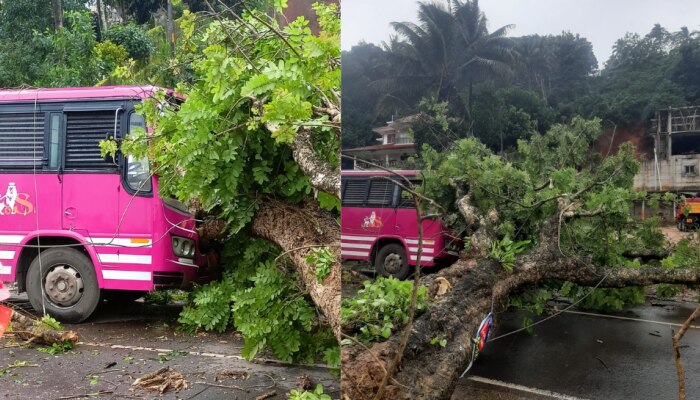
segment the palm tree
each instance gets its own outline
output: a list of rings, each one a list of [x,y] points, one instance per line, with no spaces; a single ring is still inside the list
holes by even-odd
[[[455,112],[470,117],[473,103],[473,85],[494,75],[509,73],[514,57],[513,42],[505,36],[512,25],[507,25],[489,33],[487,27],[487,19],[479,9],[478,0],[452,0],[445,4],[433,2],[419,2],[418,23],[402,22],[391,23],[397,35],[384,45],[392,64],[393,78],[385,80],[390,98],[400,98],[410,104],[414,104],[423,97],[433,97],[439,101],[447,101]],[[465,100],[465,89],[468,93]]]

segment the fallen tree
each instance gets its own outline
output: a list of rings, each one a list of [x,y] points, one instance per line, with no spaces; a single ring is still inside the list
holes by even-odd
[[[149,136],[136,132],[121,143],[121,151],[139,157],[148,157],[160,177],[159,190],[163,196],[173,196],[197,205],[200,215],[218,220],[203,230],[210,236],[224,242],[229,254],[222,279],[195,292],[193,304],[184,310],[180,320],[192,329],[223,330],[235,324],[246,340],[243,354],[252,358],[261,348],[270,347],[277,356],[290,361],[318,356],[321,339],[313,340],[310,335],[324,336],[329,326],[336,338],[340,335],[339,311],[340,301],[339,228],[340,188],[339,159],[340,127],[339,12],[335,5],[314,4],[312,12],[317,15],[319,31],[308,30],[309,21],[299,18],[281,27],[275,19],[259,10],[246,8],[242,15],[220,3],[210,2],[210,15],[185,14],[179,21],[182,34],[177,60],[191,68],[192,79],[176,88],[187,99],[181,102],[161,93],[140,108],[155,131]],[[322,316],[307,304],[307,294]],[[281,14],[284,2],[274,5]],[[261,243],[260,237],[276,245]]]
[[[472,355],[472,340],[482,319],[492,310],[501,311],[507,306],[509,295],[545,279],[570,282],[578,285],[618,288],[659,283],[696,284],[700,282],[700,269],[647,266],[625,257],[631,247],[649,248],[664,247],[663,237],[630,219],[629,206],[631,201],[644,195],[631,191],[632,179],[638,169],[632,146],[622,146],[618,154],[602,160],[589,153],[588,144],[598,136],[600,122],[575,119],[570,126],[556,126],[545,136],[534,136],[530,143],[520,142],[517,154],[511,155],[512,164],[493,154],[475,140],[461,140],[443,154],[424,149],[424,178],[427,193],[445,204],[451,204],[452,217],[460,217],[460,228],[467,232],[467,249],[456,264],[421,280],[435,294],[439,283],[443,293],[432,298],[428,310],[416,319],[412,327],[398,372],[390,379],[382,399],[449,399],[459,377],[467,366]],[[348,399],[374,399],[390,362],[400,345],[400,335],[396,333],[386,341],[369,346],[352,344],[343,347],[343,391]],[[533,245],[519,256],[509,245],[507,238],[532,241]],[[434,346],[435,337],[444,339],[444,346]]]

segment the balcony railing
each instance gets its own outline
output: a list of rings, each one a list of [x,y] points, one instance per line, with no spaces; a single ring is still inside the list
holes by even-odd
[[[414,169],[418,167],[415,161],[401,160],[389,160],[388,162],[385,160],[367,160],[370,162],[385,168],[392,169]],[[377,169],[377,167],[359,160],[355,162],[355,170],[368,170]]]

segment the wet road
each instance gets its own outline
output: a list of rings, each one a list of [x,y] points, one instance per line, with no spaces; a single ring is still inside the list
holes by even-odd
[[[319,382],[335,398],[339,397],[339,378],[333,376],[325,366],[289,365],[277,361],[269,354],[262,354],[255,363],[246,361],[239,355],[243,344],[242,338],[234,332],[219,334],[212,333],[193,335],[175,330],[176,319],[181,307],[147,305],[137,302],[127,306],[115,307],[103,306],[96,316],[82,324],[63,326],[79,333],[81,341],[74,349],[62,354],[50,355],[33,348],[17,347],[8,335],[0,340],[0,399],[61,399],[94,397],[102,399],[144,398],[175,399],[251,399],[267,394],[266,399],[286,399],[289,390],[296,388],[300,377],[306,374],[314,386]],[[177,393],[170,391],[163,395],[132,388],[135,378],[168,366],[183,374],[190,387]],[[245,379],[219,375],[226,370],[249,376]],[[8,367],[16,362],[26,363],[26,366]],[[20,305],[29,305],[19,300]]]
[[[521,332],[489,343],[468,375],[461,379],[452,399],[569,399],[573,398],[592,399],[678,399],[678,386],[671,346],[671,329],[679,330],[671,323],[680,323],[688,317],[698,303],[663,302],[664,306],[642,306],[610,315],[571,312],[563,314],[535,327],[532,334]],[[680,352],[685,370],[687,399],[700,399],[700,321],[695,321],[695,327],[687,332],[682,341],[685,346]],[[506,312],[498,317],[499,325],[492,337],[519,329],[522,313]]]

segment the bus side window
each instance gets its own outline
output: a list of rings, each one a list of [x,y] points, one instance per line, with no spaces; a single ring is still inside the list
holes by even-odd
[[[388,207],[393,203],[394,190],[396,186],[393,182],[386,179],[378,178],[372,178],[370,181],[369,196],[368,194],[367,204],[375,206]]]
[[[147,157],[139,159],[134,158],[131,154],[127,159],[127,173],[126,181],[130,189],[137,192],[151,192],[152,188],[149,161]],[[144,116],[140,114],[132,113],[129,116],[129,134],[140,135],[140,136],[144,135],[146,126]]]
[[[109,135],[116,135],[120,130],[120,119],[117,120],[115,133],[115,110],[101,110],[97,111],[88,111],[66,112],[65,170],[90,171],[116,170],[116,164],[105,161],[100,152],[99,142]]]
[[[22,112],[18,113],[0,113],[0,142],[2,142],[2,146],[0,146],[0,168],[5,169],[25,169],[29,170],[36,169],[41,169],[44,158],[44,132],[45,114],[37,112]]]
[[[399,199],[399,208],[415,208],[415,202],[411,193],[401,188]],[[421,185],[420,181],[410,180],[415,189]]]
[[[49,141],[48,142],[49,147],[48,152],[48,169],[53,170],[58,169],[60,152],[59,149],[59,144],[61,128],[61,122],[63,115],[62,113],[50,113]]]
[[[366,194],[368,179],[346,179],[344,183],[342,197],[342,206],[361,206],[364,204],[367,193]]]

